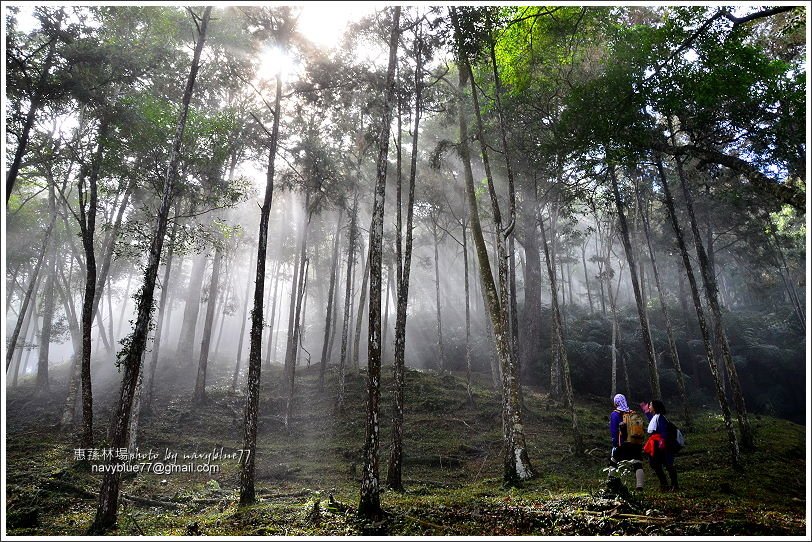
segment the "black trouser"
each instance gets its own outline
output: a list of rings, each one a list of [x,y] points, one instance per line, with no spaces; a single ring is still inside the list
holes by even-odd
[[[668,489],[669,485],[663,469],[667,470],[670,480],[670,487],[674,489],[678,489],[677,473],[674,464],[674,459],[673,455],[661,449],[657,449],[654,455],[650,457],[650,465],[659,479],[661,488]]]
[[[610,470],[610,476],[613,476],[619,465],[619,461],[632,461],[632,468],[635,472],[635,476],[638,487],[642,487],[642,472],[643,468],[642,457],[642,446],[628,443],[624,443],[622,446],[612,449],[609,462]],[[638,478],[637,471],[641,471],[640,478]]]

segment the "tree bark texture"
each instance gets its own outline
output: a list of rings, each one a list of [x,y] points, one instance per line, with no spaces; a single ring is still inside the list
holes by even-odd
[[[359,515],[372,520],[379,520],[382,515],[380,504],[380,488],[378,466],[380,378],[381,360],[381,297],[382,247],[387,161],[392,110],[395,91],[395,75],[401,6],[395,6],[393,16],[389,44],[389,57],[380,136],[380,150],[377,162],[377,171],[369,242],[370,282],[367,399],[367,414],[364,447],[364,464],[358,509]]]

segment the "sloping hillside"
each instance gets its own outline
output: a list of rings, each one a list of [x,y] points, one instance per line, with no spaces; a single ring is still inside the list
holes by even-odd
[[[215,364],[207,405],[191,408],[192,379],[168,369],[159,377],[154,415],[143,417],[137,445],[140,453],[155,452],[159,457],[142,462],[162,463],[167,451],[178,453],[177,464],[211,465],[203,472],[126,474],[117,534],[300,535],[386,534],[391,535],[604,535],[615,534],[700,535],[801,535],[805,533],[805,427],[781,420],[754,415],[759,448],[747,456],[744,473],[727,468],[727,452],[719,414],[711,410],[696,412],[696,428],[688,434],[688,446],[678,458],[681,488],[678,493],[661,493],[652,471],[646,466],[647,486],[642,495],[611,495],[605,491],[608,399],[582,397],[576,406],[588,453],[575,455],[566,408],[534,388],[524,389],[525,418],[530,458],[540,476],[518,489],[501,489],[501,425],[499,397],[482,381],[475,386],[475,408],[467,402],[464,379],[458,375],[408,370],[404,476],[407,490],[402,494],[385,491],[381,500],[388,517],[374,525],[358,523],[354,515],[362,466],[364,373],[348,376],[347,404],[341,413],[334,410],[336,371],[330,368],[326,393],[318,393],[318,366],[298,370],[296,415],[285,427],[279,369],[264,374],[257,462],[257,485],[261,500],[255,507],[237,508],[238,461],[230,455],[241,446],[242,397],[228,393],[229,369]],[[73,438],[54,429],[63,396],[56,392],[46,402],[34,398],[26,381],[7,393],[7,498],[9,535],[81,535],[92,520],[100,475],[90,472],[87,462],[76,462]],[[101,449],[116,384],[115,379],[97,385],[97,446]],[[390,378],[384,380],[381,468],[385,473],[389,435]],[[214,452],[214,457],[183,458],[185,454]],[[56,373],[54,389],[65,386]]]

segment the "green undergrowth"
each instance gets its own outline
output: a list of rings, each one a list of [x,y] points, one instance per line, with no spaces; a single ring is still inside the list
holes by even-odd
[[[575,403],[585,447],[582,454],[574,450],[568,407],[537,388],[524,388],[524,419],[529,455],[537,476],[518,488],[502,488],[501,400],[485,377],[474,382],[473,405],[468,399],[463,375],[407,370],[404,440],[404,492],[382,491],[383,519],[366,523],[355,515],[362,467],[366,382],[364,373],[349,370],[344,408],[335,409],[337,370],[328,367],[325,391],[318,390],[318,366],[298,369],[293,417],[285,424],[281,369],[264,370],[256,462],[257,504],[238,507],[239,462],[231,457],[209,460],[219,471],[124,475],[117,535],[699,535],[802,535],[805,531],[805,427],[765,416],[751,416],[758,449],[744,453],[743,471],[732,470],[721,417],[709,407],[695,412],[694,428],[687,432],[688,444],[677,460],[681,491],[663,494],[652,471],[646,466],[647,485],[641,494],[607,492],[604,471],[608,451],[607,402],[605,398],[581,397]],[[48,399],[37,398],[25,379],[7,395],[7,523],[9,535],[82,535],[92,521],[101,474],[91,472],[88,462],[75,460],[76,435],[55,429],[64,396],[58,395],[58,376]],[[217,452],[232,454],[242,446],[242,395],[230,392],[230,369],[224,364],[212,366],[207,402],[192,406],[190,379],[182,369],[167,368],[157,381],[153,410],[141,418],[136,445],[143,454],[152,449],[162,461],[167,450],[178,453],[178,463],[188,462],[182,454]],[[391,435],[391,370],[383,368],[380,468],[384,482]],[[102,449],[117,386],[114,378],[96,390],[96,446]]]

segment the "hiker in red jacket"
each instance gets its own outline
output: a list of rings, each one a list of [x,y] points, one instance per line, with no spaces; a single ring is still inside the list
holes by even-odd
[[[614,408],[609,417],[610,421],[609,426],[612,447],[609,464],[609,473],[610,477],[616,476],[620,461],[630,461],[635,474],[636,483],[635,490],[642,490],[644,485],[644,475],[642,459],[642,449],[644,434],[644,421],[642,416],[628,407],[627,400],[623,394],[618,394],[613,397]]]

